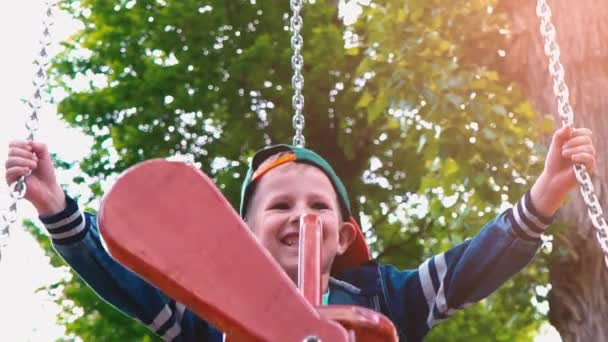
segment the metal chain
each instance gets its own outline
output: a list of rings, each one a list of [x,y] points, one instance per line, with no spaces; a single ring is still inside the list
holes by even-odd
[[[302,0],[291,0],[290,5],[292,12],[292,16],[290,21],[293,34],[291,41],[291,46],[294,52],[291,60],[291,64],[294,71],[294,74],[292,78],[292,86],[294,89],[294,94],[292,98],[292,102],[294,110],[294,115],[292,121],[295,132],[295,135],[293,139],[293,144],[302,148],[305,144],[305,139],[303,133],[305,119],[302,112],[304,105],[304,98],[302,94],[302,90],[304,85],[304,79],[302,73],[301,73],[304,62],[301,52],[303,45],[303,39],[300,33],[303,25],[303,21],[300,15],[302,8]]]
[[[30,109],[29,114],[25,121],[25,126],[28,131],[27,140],[34,140],[34,133],[38,130],[39,126],[38,114],[41,110],[43,101],[41,93],[47,84],[47,78],[45,72],[48,63],[48,49],[51,44],[50,28],[52,25],[53,14],[52,9],[55,5],[55,1],[51,0],[45,1],[45,12],[43,20],[43,28],[42,37],[40,41],[40,50],[35,59],[36,71],[33,78],[34,91],[27,103]],[[27,189],[25,179],[26,176],[22,176],[16,181],[10,185],[10,202],[8,207],[8,211],[2,211],[0,215],[0,260],[2,248],[6,247],[10,233],[10,227],[17,219],[17,204],[25,195]]]
[[[556,37],[556,29],[551,20],[551,10],[546,0],[537,0],[536,13],[540,20],[540,29],[544,42],[544,51],[549,61],[549,71],[553,80],[553,90],[557,100],[558,106],[558,112],[561,118],[563,126],[572,126],[574,113],[571,105],[569,101],[569,92],[568,87],[565,82],[565,73],[564,68],[560,60],[560,51]],[[574,167],[575,174],[579,185],[583,200],[587,206],[589,216],[595,230],[600,245],[603,252],[606,265],[608,268],[608,226],[603,216],[602,208],[594,189],[593,183],[584,165],[576,164]]]

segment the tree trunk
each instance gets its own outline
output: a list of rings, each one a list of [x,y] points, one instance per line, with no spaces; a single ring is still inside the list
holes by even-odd
[[[571,200],[560,210],[556,219],[566,224],[567,229],[560,231],[553,230],[555,238],[553,247],[560,249],[552,257],[549,266],[552,289],[549,295],[550,312],[549,319],[561,335],[564,341],[608,341],[608,273],[582,198],[578,192],[571,194]],[[566,71],[566,79],[570,89],[570,97],[575,113],[575,126],[593,129],[598,162],[594,179],[594,185],[605,213],[608,213],[608,134],[608,97],[606,93],[608,88],[608,20],[608,2],[596,0],[551,0],[550,3],[561,49],[561,58]],[[503,66],[503,75],[520,83],[529,98],[541,114],[552,113],[558,124],[562,122],[558,115],[550,77],[539,31],[539,23],[535,13],[535,1],[525,0],[501,1],[499,9],[508,14],[513,36]]]

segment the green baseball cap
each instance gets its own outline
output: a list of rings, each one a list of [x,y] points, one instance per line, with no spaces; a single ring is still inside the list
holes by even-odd
[[[345,220],[354,225],[356,229],[355,238],[345,253],[335,259],[332,268],[332,273],[336,274],[347,268],[360,265],[370,260],[370,253],[361,230],[352,214],[348,195],[344,185],[331,166],[319,155],[311,150],[301,147],[286,145],[275,145],[263,149],[255,153],[251,161],[241,190],[240,212],[241,218],[245,217],[249,201],[255,189],[256,181],[268,172],[280,165],[291,162],[305,163],[316,167],[323,171],[329,179],[333,186],[338,196],[342,214]],[[283,154],[274,161],[265,165],[261,170],[260,165],[270,157],[280,153]]]

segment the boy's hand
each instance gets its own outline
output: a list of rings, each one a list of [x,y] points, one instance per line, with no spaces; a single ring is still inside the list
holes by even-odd
[[[15,140],[9,144],[8,157],[5,164],[6,172],[6,181],[9,185],[31,172],[26,178],[26,184],[27,188],[25,198],[31,202],[37,210],[40,215],[50,215],[62,211],[66,205],[65,195],[59,186],[56,180],[53,163],[50,155],[45,144],[38,142]]]
[[[548,217],[553,215],[559,208],[569,192],[574,189],[577,185],[576,177],[573,168],[573,164],[583,164],[591,175],[595,169],[596,161],[595,157],[596,153],[591,137],[592,133],[589,129],[583,128],[575,129],[571,127],[565,127],[559,129],[554,133],[546,160],[544,169],[540,176],[534,184],[531,190],[532,201],[541,214]]]

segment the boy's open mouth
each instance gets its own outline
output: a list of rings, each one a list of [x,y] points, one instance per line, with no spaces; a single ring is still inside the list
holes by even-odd
[[[280,239],[281,243],[290,247],[297,246],[299,245],[299,233],[297,232],[293,232],[287,234]]]

